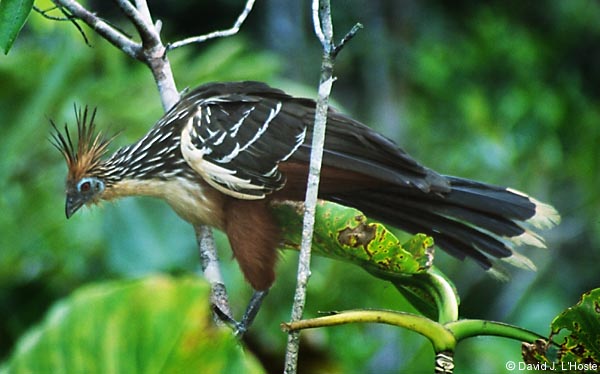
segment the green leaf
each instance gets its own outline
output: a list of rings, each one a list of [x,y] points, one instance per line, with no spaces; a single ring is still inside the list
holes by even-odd
[[[138,280],[107,282],[82,288],[66,299],[55,304],[43,322],[22,337],[9,361],[0,369],[1,373],[171,373],[205,372],[209,373],[230,372],[259,373],[264,372],[252,357],[245,354],[229,329],[215,327],[208,304],[209,288],[205,282],[197,278],[174,278],[162,276],[154,276]]]
[[[600,287],[584,294],[576,305],[570,307],[557,316],[551,323],[551,336],[547,339],[541,339],[529,344],[525,343],[522,346],[522,355],[525,362],[535,368],[549,369],[555,372],[576,372],[585,373],[598,372],[600,368]],[[554,343],[553,338],[560,334],[564,337],[563,341]]]
[[[403,245],[396,236],[382,224],[369,220],[361,211],[334,203],[321,201],[317,206],[313,242],[313,252],[319,255],[357,264],[380,277],[390,274],[396,277],[400,274],[405,275],[418,274],[426,271],[432,264],[432,250],[433,240],[426,236],[416,236]],[[284,244],[285,248],[298,250],[301,239],[302,218],[303,210],[300,205],[288,202],[275,205],[274,210],[276,218],[283,228]]]
[[[313,242],[313,253],[358,265],[377,277],[391,282],[419,312],[434,320],[441,318],[442,322],[448,322],[457,318],[458,296],[452,283],[438,270],[432,268],[434,243],[432,238],[423,234],[414,235],[404,244],[390,231],[383,224],[370,220],[359,210],[330,202],[321,201],[317,206]],[[283,229],[284,247],[288,249],[300,250],[303,213],[302,204],[287,202],[273,206],[275,216]]]
[[[569,308],[556,317],[553,321],[551,325],[553,335],[557,335],[564,329],[570,331],[561,344],[558,356],[560,362],[567,363],[594,363],[600,368],[600,289],[595,289],[582,295],[581,300],[575,305]]]
[[[32,9],[34,0],[0,0],[0,46],[7,55],[16,38],[26,21],[28,16]]]

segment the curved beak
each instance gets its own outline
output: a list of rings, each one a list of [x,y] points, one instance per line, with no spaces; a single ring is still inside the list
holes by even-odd
[[[68,219],[74,214],[84,205],[85,201],[79,196],[67,193],[66,199],[65,210],[66,218]]]

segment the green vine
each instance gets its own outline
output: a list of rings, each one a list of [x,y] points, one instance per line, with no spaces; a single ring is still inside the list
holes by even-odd
[[[427,338],[431,343],[435,353],[435,373],[452,373],[454,368],[453,355],[458,344],[468,338],[480,336],[497,336],[522,342],[523,367],[530,370],[594,372],[600,368],[600,297],[600,288],[585,294],[580,302],[556,317],[552,324],[550,336],[546,337],[523,328],[500,322],[474,319],[459,319],[459,297],[451,281],[438,269],[433,266],[433,238],[419,233],[403,243],[382,224],[370,220],[358,210],[327,202],[321,202],[317,208],[313,249],[316,254],[357,264],[376,277],[390,281],[398,290],[422,315],[398,311],[382,310],[353,310],[331,313],[330,315],[282,324],[284,332],[354,323],[382,323],[411,330]],[[299,205],[282,203],[273,207],[274,213],[284,228],[285,249],[298,249],[302,210]],[[571,331],[562,344],[555,343],[552,338],[565,329]]]

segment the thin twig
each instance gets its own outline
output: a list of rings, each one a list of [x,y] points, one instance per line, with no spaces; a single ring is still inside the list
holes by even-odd
[[[138,11],[139,12],[142,19],[151,24],[152,23],[152,19],[150,11],[148,6],[146,0],[135,0],[135,6]]]
[[[154,48],[160,43],[160,39],[154,29],[148,8],[145,0],[136,1],[136,5],[141,8],[141,11],[128,0],[114,0],[123,12],[131,21],[141,37],[143,43],[146,48]]]
[[[312,3],[312,17],[315,34],[316,34],[317,38],[323,46],[325,46],[327,42],[327,40],[324,34],[322,29],[321,24],[319,13],[319,1],[315,0],[313,0]]]
[[[241,14],[240,14],[232,27],[228,29],[224,30],[215,31],[210,33],[198,36],[186,38],[184,39],[167,45],[167,52],[172,50],[189,44],[196,43],[201,43],[214,38],[225,37],[233,35],[237,33],[251,11],[256,0],[247,0],[245,7]]]
[[[128,0],[115,0],[125,15],[132,21],[142,40],[142,52],[139,58],[142,61],[150,68],[157,84],[165,111],[169,110],[179,99],[179,94],[177,91],[169,60],[166,57],[166,48],[162,43],[159,33],[161,26],[160,22],[153,24],[152,18],[146,0],[135,0],[136,7]]]
[[[152,24],[152,18],[151,13],[147,4],[146,0],[135,0],[136,7],[141,16],[149,25]],[[157,20],[154,24],[154,31],[159,39],[162,28],[162,24],[161,20]]]
[[[89,41],[82,28],[77,21],[80,19],[76,17],[65,7],[59,6],[56,5],[47,9],[42,9],[34,5],[32,9],[45,18],[50,20],[57,21],[64,21],[71,22],[75,26],[82,36],[87,45],[91,47]],[[105,19],[101,18],[102,21],[106,23],[126,37],[131,39],[131,37],[127,32],[120,28],[116,25]],[[48,14],[53,11],[58,11],[62,13],[63,17],[55,16]],[[94,16],[100,18],[96,15]]]
[[[83,29],[78,23],[76,18],[71,15],[65,8],[60,7],[58,8],[65,17],[66,19],[70,20],[70,21],[78,31],[84,40],[85,44],[89,47],[91,47],[91,45],[88,38]]]
[[[331,17],[330,0],[313,0],[312,6],[313,14],[313,21],[315,32],[323,47],[323,54],[320,81],[315,116],[309,172],[306,196],[304,206],[305,206],[302,237],[297,277],[297,284],[291,316],[292,323],[302,319],[305,303],[307,286],[310,275],[310,265],[311,251],[319,184],[319,178],[322,162],[329,98],[334,80],[333,73],[334,59],[343,46],[336,50],[333,40],[333,27]],[[290,331],[286,351],[284,373],[289,374],[296,373],[299,348],[299,331]]]
[[[70,13],[74,17],[81,20],[112,44],[133,58],[138,59],[142,48],[141,44],[134,42],[122,33],[82,6],[77,1],[71,0],[53,0],[54,3],[61,8],[66,8]]]
[[[363,28],[363,25],[360,23],[356,23],[347,34],[343,37],[338,45],[334,46],[332,53],[334,57],[338,54],[345,45],[348,42],[357,34],[359,30]]]
[[[67,21],[71,22],[74,18],[67,15],[63,17],[54,16],[49,14],[50,12],[55,11],[55,10],[60,11],[65,15],[64,11],[62,11],[60,7],[56,6],[51,7],[47,9],[42,9],[34,5],[33,5],[32,9],[39,14],[45,18],[50,20],[59,21]]]

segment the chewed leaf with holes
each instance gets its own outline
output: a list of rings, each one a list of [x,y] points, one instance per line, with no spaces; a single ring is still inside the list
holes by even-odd
[[[0,367],[0,373],[159,373],[182,373],[187,372],[210,373],[260,373],[264,372],[252,356],[243,352],[237,341],[228,329],[214,327],[208,303],[210,289],[207,283],[199,278],[176,278],[153,276],[141,280],[108,282],[81,288],[68,298],[55,304],[42,323],[25,334],[18,343],[16,349],[4,366]]]
[[[313,243],[313,253],[323,256],[359,265],[375,277],[391,282],[418,311],[432,319],[437,319],[443,302],[436,282],[430,271],[446,279],[437,269],[432,267],[433,257],[433,239],[423,234],[416,234],[403,243],[382,224],[370,220],[358,210],[330,202],[320,201],[316,209]],[[300,203],[278,203],[273,206],[274,213],[283,230],[285,248],[299,250],[301,240],[303,209]],[[454,299],[459,299],[454,289]]]
[[[315,228],[313,242],[313,250],[320,255],[354,263],[383,278],[388,274],[392,276],[417,274],[425,271],[431,267],[433,256],[432,248],[434,240],[424,235],[416,235],[405,244],[401,243],[397,237],[382,224],[368,220],[363,213],[353,208],[349,208],[335,203],[321,201],[317,206]],[[285,245],[287,248],[298,249],[301,237],[302,217],[303,211],[300,204],[283,203],[274,205],[274,211],[279,222],[283,224]]]
[[[600,287],[584,294],[578,303],[562,312],[552,321],[550,338],[546,340],[539,340],[532,344],[522,343],[522,356],[526,363],[536,365],[544,365],[551,368],[557,369],[557,372],[572,372],[587,373],[598,372],[600,368]],[[548,344],[552,340],[557,344]],[[558,340],[562,337],[562,342]]]
[[[586,363],[590,364],[595,363],[600,368],[600,289],[595,289],[584,294],[579,302],[566,310],[554,319],[552,323],[552,334],[557,335],[563,330],[568,330],[569,334],[564,339],[562,343],[558,354],[560,362],[567,363]]]

